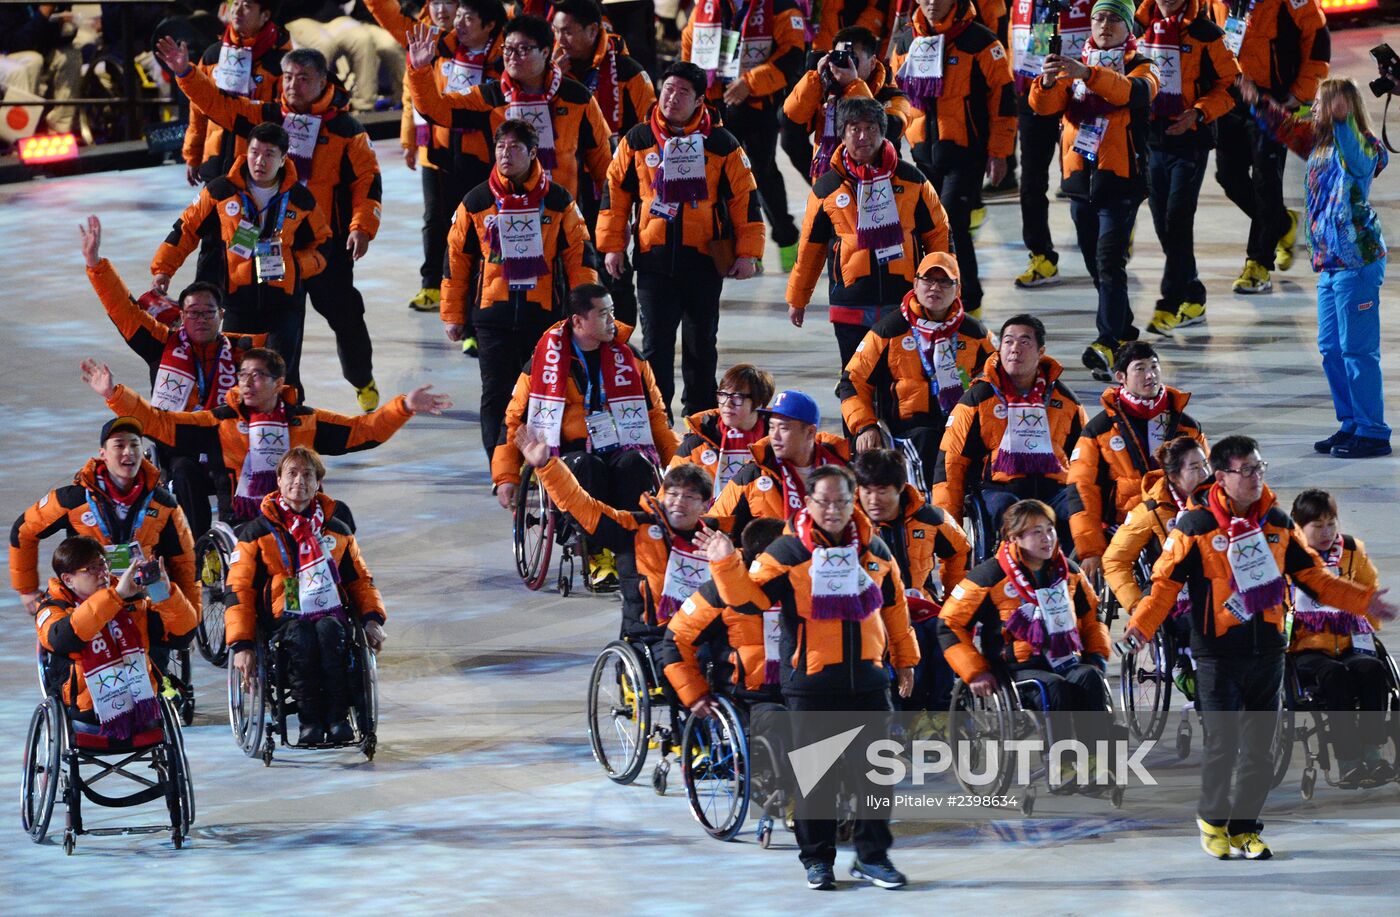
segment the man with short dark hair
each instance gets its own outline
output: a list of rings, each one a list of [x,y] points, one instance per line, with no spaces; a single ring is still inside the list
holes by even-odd
[[[417,413],[439,414],[453,405],[449,396],[430,393],[431,385],[424,385],[370,413],[352,417],[300,404],[296,391],[286,384],[286,364],[276,352],[256,347],[240,355],[237,375],[238,387],[227,392],[226,402],[211,410],[187,412],[157,410],[127,386],[115,384],[109,367],[92,359],[82,361],[82,378],[116,415],[135,417],[148,437],[182,455],[206,459],[210,469],[223,469],[233,490],[232,508],[220,514],[242,522],[254,517],[262,499],[276,488],[274,469],[283,454],[293,445],[307,445],[323,455],[338,455],[374,448],[386,441]]]
[[[364,319],[364,299],[354,285],[353,264],[364,256],[380,225],[382,186],[377,160],[363,126],[348,113],[348,98],[329,78],[328,64],[320,52],[302,47],[287,54],[282,61],[283,78],[280,99],[264,103],[222,94],[210,78],[190,65],[187,49],[166,35],[157,44],[157,56],[175,75],[182,91],[208,114],[210,120],[246,139],[258,125],[269,122],[281,125],[289,134],[288,158],[294,163],[297,181],[310,191],[330,229],[330,240],[322,247],[326,268],[306,285],[312,306],[327,320],[335,336],[343,376],[356,390],[359,407],[368,413],[379,405],[379,393],[373,377],[371,340]],[[269,257],[269,269],[275,274],[275,260]]]
[[[720,295],[725,277],[752,278],[763,251],[763,231],[753,175],[735,136],[713,124],[703,102],[704,75],[694,64],[675,62],[663,73],[660,97],[646,121],[629,129],[620,141],[609,170],[596,236],[609,276],[619,279],[626,275],[626,241],[636,220],[633,263],[636,267],[639,311],[647,361],[652,365],[665,408],[669,412],[674,391],[674,359],[677,328],[682,337],[683,414],[688,415],[714,408]]]
[[[830,276],[829,315],[836,337],[841,366],[847,366],[867,331],[883,316],[894,311],[911,287],[916,267],[927,253],[950,250],[949,221],[937,194],[916,166],[900,161],[887,136],[888,118],[880,102],[867,98],[842,99],[835,112],[841,143],[831,157],[832,168],[815,182],[808,200],[795,269],[790,274],[786,293],[791,324],[800,328],[824,263]]]
[[[1062,364],[1045,354],[1045,327],[1037,317],[1022,313],[1005,320],[1000,332],[998,353],[988,358],[982,376],[967,390],[950,415],[933,478],[933,501],[954,518],[961,518],[969,483],[980,481],[981,499],[999,531],[1003,512],[1019,500],[1038,499],[1052,506],[1057,516],[1062,543],[1068,543],[1068,497],[1065,486],[1071,453],[1088,418],[1077,398],[1062,380]]]
[[[186,208],[152,259],[153,288],[165,294],[171,279],[200,240],[213,239],[225,251],[226,325],[230,331],[266,334],[268,344],[287,361],[290,383],[301,390],[299,369],[308,281],[325,270],[324,247],[331,232],[313,194],[299,183],[296,168],[287,166],[289,137],[279,124],[264,121],[251,129],[245,155],[236,159],[229,173],[206,184],[192,204]]]
[[[491,458],[493,489],[502,508],[513,512],[524,459],[516,443],[517,430],[525,424],[541,435],[553,452],[565,456],[575,477],[589,494],[617,509],[628,511],[653,487],[654,467],[664,467],[673,458],[678,440],[670,428],[649,364],[626,342],[632,329],[615,321],[607,290],[594,282],[574,287],[565,306],[566,318],[549,327],[539,339],[531,359],[519,376],[505,418],[505,427]]]
[[[538,161],[538,133],[525,121],[507,120],[496,130],[494,165],[488,179],[471,190],[456,209],[448,239],[440,312],[448,339],[459,342],[472,332],[479,343],[479,369],[481,377],[480,430],[488,461],[501,438],[501,428],[520,367],[528,362],[541,335],[553,324],[562,304],[561,290],[597,282],[597,274],[587,265],[588,232],[576,203],[565,188],[553,182]]]
[[[1284,667],[1286,578],[1320,604],[1384,620],[1394,620],[1398,608],[1383,598],[1385,591],[1339,578],[1328,571],[1263,480],[1268,467],[1252,438],[1236,435],[1219,440],[1209,455],[1216,479],[1203,500],[1178,520],[1153,568],[1151,589],[1131,612],[1124,640],[1136,651],[1147,645],[1185,590],[1191,609],[1190,651],[1196,667],[1197,705],[1206,727],[1197,822],[1202,848],[1214,858],[1268,859],[1273,854],[1261,837],[1260,813],[1273,781],[1272,743],[1276,729]]]

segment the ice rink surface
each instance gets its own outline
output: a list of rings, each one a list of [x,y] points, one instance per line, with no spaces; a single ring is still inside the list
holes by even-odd
[[[381,658],[381,744],[372,764],[353,752],[280,753],[271,769],[240,755],[227,730],[223,674],[196,657],[197,719],[185,733],[200,807],[190,847],[176,852],[165,835],[80,839],[75,856],[27,841],[15,813],[22,737],[37,700],[30,621],[12,595],[3,602],[0,636],[0,798],[6,799],[0,841],[0,913],[629,913],[684,914],[817,912],[1128,913],[1394,912],[1400,880],[1400,843],[1395,821],[1309,817],[1291,784],[1276,790],[1267,836],[1279,855],[1271,862],[1210,862],[1197,845],[1189,804],[1173,819],[1056,821],[897,825],[894,859],[912,883],[897,894],[864,887],[821,896],[806,890],[790,833],[779,831],[774,849],[761,850],[747,830],[731,845],[709,840],[687,813],[675,771],[668,798],[655,797],[644,776],[631,788],[609,783],[590,757],[583,713],[588,665],[619,627],[616,599],[526,592],[512,569],[509,521],[492,496],[477,427],[478,369],[442,336],[439,319],[404,308],[418,288],[420,179],[401,164],[396,141],[377,144],[385,185],[384,226],[356,274],[369,309],[379,387],[386,397],[428,381],[458,401],[448,416],[416,418],[383,448],[331,460],[327,492],[353,506],[365,556],[389,605],[388,644]],[[91,212],[104,220],[103,250],[134,290],[144,282],[151,254],[193,192],[173,166],[0,187],[5,437],[0,442],[5,520],[71,476],[91,454],[106,409],[79,379],[78,364],[87,355],[110,361],[118,380],[141,386],[147,371],[119,340],[84,277],[77,225]],[[1235,297],[1228,286],[1242,265],[1247,222],[1207,178],[1197,220],[1198,258],[1210,292],[1208,324],[1158,342],[1169,383],[1195,392],[1190,408],[1213,440],[1234,431],[1257,437],[1284,506],[1303,486],[1327,487],[1341,500],[1343,529],[1366,540],[1387,584],[1400,586],[1400,458],[1351,463],[1315,455],[1310,443],[1336,429],[1315,346],[1314,280],[1304,251],[1268,296]],[[996,201],[978,239],[989,325],[1025,309],[1046,318],[1049,346],[1092,416],[1101,390],[1077,359],[1092,337],[1094,293],[1073,240],[1066,202],[1051,207],[1065,284],[1033,292],[1016,291],[1010,279],[1025,266],[1015,201]],[[776,249],[770,246],[764,278],[726,284],[720,334],[721,366],[752,360],[817,397],[835,430],[836,343],[816,305],[800,331],[787,323]],[[309,309],[303,372],[311,405],[352,412],[354,393],[341,379],[329,330]],[[1149,319],[1163,260],[1144,205],[1129,273],[1138,325]],[[1375,75],[1365,50],[1385,37],[1378,28],[1334,33],[1334,70],[1364,82]],[[1393,164],[1372,189],[1394,244],[1399,236],[1400,165]],[[1400,334],[1387,322],[1383,350],[1394,423]],[[807,189],[783,159],[791,205],[799,216]],[[1301,168],[1293,158],[1286,183],[1293,207],[1301,201]],[[115,813],[160,822],[162,808]],[[91,825],[112,811],[84,806]],[[176,289],[193,277],[193,263],[173,282]]]

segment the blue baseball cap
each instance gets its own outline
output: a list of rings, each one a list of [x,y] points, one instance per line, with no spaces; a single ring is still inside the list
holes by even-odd
[[[779,393],[766,410],[769,415],[791,419],[814,426],[819,426],[821,417],[817,403],[807,394],[794,390],[786,390]]]

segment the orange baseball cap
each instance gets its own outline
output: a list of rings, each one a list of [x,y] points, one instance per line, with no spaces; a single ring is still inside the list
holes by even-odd
[[[921,276],[934,269],[939,270],[952,279],[960,281],[959,269],[955,256],[946,252],[933,252],[926,255],[918,265],[917,275]]]

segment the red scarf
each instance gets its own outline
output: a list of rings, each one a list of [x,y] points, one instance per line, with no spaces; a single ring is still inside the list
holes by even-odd
[[[1183,11],[1168,17],[1161,16],[1158,6],[1154,3],[1149,8],[1150,19],[1142,40],[1144,52],[1156,62],[1161,74],[1164,67],[1170,67],[1175,75],[1174,92],[1166,89],[1167,83],[1164,79],[1152,103],[1152,116],[1170,118],[1184,111],[1184,98],[1181,91],[1181,42]]]
[[[1255,615],[1280,604],[1286,596],[1286,585],[1262,531],[1261,525],[1263,498],[1249,509],[1249,514],[1243,517],[1234,515],[1229,508],[1228,500],[1221,485],[1217,483],[1209,488],[1207,506],[1220,528],[1228,534],[1228,545],[1225,552],[1231,571],[1231,583],[1242,602],[1242,607],[1232,607],[1233,602],[1227,602],[1226,606],[1240,621],[1248,621]]]
[[[664,624],[670,620],[689,598],[711,579],[708,561],[704,553],[695,546],[692,539],[681,536],[672,530],[658,501],[652,512],[670,539],[670,544],[656,614],[658,624]]]
[[[227,25],[221,39],[221,43],[240,47],[251,47],[254,62],[276,47],[279,35],[279,29],[275,22],[270,19],[251,39],[243,39],[232,25]]]
[[[662,161],[654,171],[652,185],[661,203],[680,205],[708,199],[708,185],[704,145],[713,128],[707,106],[702,103],[697,113],[680,132],[672,132],[660,111],[659,105],[654,105],[649,116],[650,126],[662,153]]]
[[[319,141],[319,132],[326,122],[335,118],[340,113],[335,104],[335,88],[329,85],[322,97],[313,104],[313,110],[322,100],[326,103],[324,109],[301,114],[294,112],[282,100],[281,107],[284,128],[291,134],[291,145],[288,158],[294,163],[297,181],[305,186],[311,177],[314,152]],[[297,124],[310,122],[315,128],[299,130]],[[299,138],[303,133],[309,138],[305,144],[299,144]]]
[[[235,519],[248,520],[256,517],[264,497],[276,489],[276,466],[291,444],[285,402],[280,398],[271,412],[255,412],[249,409],[246,415],[247,447],[237,483],[234,500]]]
[[[862,558],[869,542],[855,516],[851,518],[837,543],[828,545],[824,533],[819,542],[817,527],[808,510],[803,509],[792,520],[791,527],[811,556],[809,574],[811,585],[811,617],[818,620],[861,621],[878,611],[884,602],[881,589],[865,571]]]
[[[696,54],[702,43],[715,41],[714,50],[718,51],[723,32],[731,31],[735,17],[741,18],[738,41],[739,73],[752,68],[744,64],[751,54],[745,46],[755,45],[752,55],[756,58],[759,48],[771,48],[774,34],[774,0],[750,0],[742,10],[733,9],[729,0],[700,0],[694,11],[692,31],[693,40],[691,59],[705,71],[710,86],[719,78],[725,63],[722,59],[715,67],[712,60],[702,62],[703,52]]]
[[[761,415],[750,431],[727,427],[717,413],[716,418],[719,435],[719,451],[714,475],[715,481],[714,495],[716,500],[727,482],[752,456],[752,446],[767,435],[767,423]]]
[[[221,39],[218,60],[210,76],[221,90],[245,97],[252,96],[257,85],[253,76],[257,61],[275,48],[279,39],[279,29],[271,19],[250,39],[242,38],[231,24],[226,27]]]
[[[143,476],[139,471],[129,489],[124,493],[119,490],[111,477],[105,464],[98,464],[95,473],[95,480],[103,492],[113,503],[122,508],[119,512],[124,517],[143,495],[145,491]]]
[[[235,387],[237,367],[231,343],[226,335],[219,335],[216,344],[213,379],[207,381],[205,390],[202,394],[199,389],[209,362],[202,359],[184,329],[180,328],[167,338],[160,360],[152,390],[151,404],[158,409],[172,411],[195,409],[211,410],[223,402],[228,391]]]
[[[1019,548],[1007,539],[999,547],[996,554],[997,562],[1022,603],[1005,622],[1005,629],[1013,638],[1029,643],[1035,652],[1047,654],[1053,662],[1082,651],[1083,646],[1074,618],[1068,583],[1070,573],[1067,559],[1057,546],[1054,556],[1047,562],[1051,565],[1050,585],[1041,590],[1036,588],[1021,565]],[[1057,597],[1064,603],[1060,616],[1052,613],[1053,609],[1047,609],[1046,602]]]
[[[1365,616],[1347,612],[1320,603],[1298,587],[1294,582],[1293,620],[1294,626],[1303,628],[1314,633],[1327,633],[1348,637],[1358,634],[1374,633],[1374,628]],[[1341,576],[1340,566],[1344,548],[1344,539],[1339,533],[1331,546],[1324,552],[1320,552],[1324,566],[1334,575]]]
[[[911,289],[901,302],[901,311],[907,321],[931,388],[930,410],[935,402],[945,414],[949,413],[963,396],[964,384],[956,364],[956,335],[965,314],[961,299],[955,300],[943,322],[934,322],[919,315],[923,308]]]
[[[344,610],[339,598],[339,571],[321,538],[326,520],[324,507],[320,499],[314,498],[306,513],[297,512],[279,491],[268,495],[264,505],[274,520],[286,530],[296,548],[296,557],[290,560],[287,576],[296,581],[296,607],[284,606],[283,612],[310,620],[332,615],[344,617]]]
[[[658,461],[650,428],[647,395],[635,354],[626,344],[614,340],[599,346],[600,373],[603,389],[603,410],[611,416],[616,434],[616,444],[598,447],[600,451],[616,448],[641,450],[654,461]],[[535,347],[531,363],[527,424],[543,436],[554,452],[558,453],[571,366],[574,358],[569,322],[565,320],[553,326],[544,333]],[[594,452],[594,444],[591,437],[587,449]],[[589,406],[586,400],[581,409],[588,414]]]
[[[132,606],[126,605],[84,645],[80,655],[84,680],[100,723],[100,735],[113,739],[126,740],[156,726],[160,721],[160,710],[141,634],[132,616]]]
[[[1064,470],[1049,440],[1050,433],[1048,413],[1046,407],[1049,382],[1043,370],[1038,370],[1036,380],[1029,392],[1023,396],[998,362],[996,369],[998,393],[1007,407],[1006,426],[993,463],[993,471],[1019,477],[1040,474],[1053,474]]]
[[[843,146],[840,151],[843,168],[856,183],[857,229],[857,243],[859,248],[877,251],[904,244],[905,228],[901,223],[891,181],[898,164],[898,156],[891,142],[885,139],[875,163],[861,165],[855,162]]]
[[[558,162],[551,104],[558,92],[563,78],[562,70],[551,64],[545,92],[528,92],[515,83],[508,72],[501,74],[500,83],[507,105],[507,118],[524,120],[535,128],[539,137],[537,157],[543,169],[550,170],[558,167]]]
[[[1167,407],[1168,395],[1166,386],[1160,386],[1158,395],[1150,399],[1144,399],[1134,395],[1124,387],[1120,387],[1118,393],[1119,404],[1125,414],[1140,420],[1149,420],[1158,415]]]
[[[1174,530],[1179,524],[1181,519],[1189,510],[1189,497],[1183,497],[1176,487],[1164,473],[1163,480],[1177,511],[1176,515],[1169,525],[1169,530]],[[1179,592],[1171,614],[1172,619],[1181,617],[1189,613],[1190,607],[1189,590],[1184,588]]]
[[[1072,85],[1066,116],[1074,126],[1090,121],[1119,109],[1116,105],[1089,89],[1085,81],[1075,80]],[[1128,58],[1136,52],[1137,46],[1136,40],[1129,31],[1129,37],[1125,43],[1115,48],[1104,50],[1097,47],[1091,35],[1083,46],[1081,61],[1085,66],[1109,69],[1126,75]]]
[[[488,178],[488,184],[495,200],[497,215],[488,232],[488,239],[493,255],[500,259],[507,282],[535,281],[549,275],[549,266],[544,254],[541,204],[552,182],[537,161],[532,166],[523,183],[526,187],[524,193],[516,192],[509,181],[500,174],[499,167],[493,167]],[[503,233],[506,237],[506,245],[501,244]]]
[[[783,499],[786,510],[786,515],[790,516],[794,513],[804,510],[807,493],[801,476],[789,462],[774,458],[781,477]],[[814,447],[812,469],[828,464],[844,464],[839,458],[819,442]]]
[[[1132,436],[1140,455],[1134,462],[1140,464],[1142,473],[1158,468],[1155,456],[1157,449],[1166,441],[1170,416],[1165,413],[1169,405],[1168,392],[1166,386],[1160,386],[1158,395],[1150,399],[1142,399],[1132,394],[1125,387],[1119,386],[1117,402],[1124,416],[1141,422],[1145,429],[1146,441],[1141,441],[1132,423],[1124,423],[1120,425]]]

